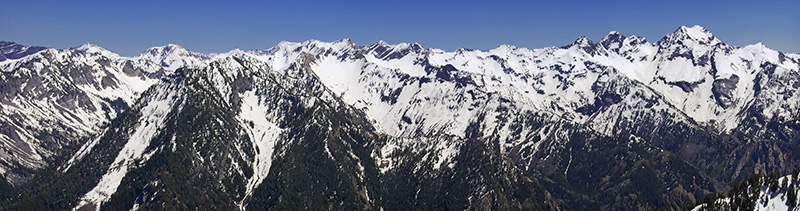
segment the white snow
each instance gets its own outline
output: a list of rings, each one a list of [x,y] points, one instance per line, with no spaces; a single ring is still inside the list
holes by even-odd
[[[755,210],[762,211],[790,210],[787,204],[787,200],[788,190],[778,190],[779,193],[771,192],[767,186],[763,186],[759,195],[759,199],[756,203]],[[793,175],[788,175],[779,179],[779,184],[784,184],[790,181],[794,183],[799,183],[798,178],[793,178]],[[795,195],[800,194],[800,190],[794,190],[796,191]],[[768,198],[765,202],[764,198]],[[765,195],[767,197],[761,197]],[[796,207],[793,209],[797,209]]]
[[[99,54],[106,57],[113,58],[120,57],[119,55],[99,46],[93,43],[89,42],[80,46],[70,49],[73,50],[79,51],[91,54]]]
[[[275,145],[284,129],[279,128],[276,124],[269,120],[269,114],[272,112],[266,107],[255,93],[255,91],[246,91],[242,96],[241,111],[237,118],[245,129],[253,142],[254,146],[258,148],[253,164],[253,168],[255,173],[248,181],[246,187],[246,195],[250,195],[255,188],[267,177],[271,164]],[[250,126],[251,121],[253,126]]]
[[[361,61],[339,61],[334,57],[324,57],[317,60],[315,65],[312,68],[321,81],[329,87],[334,93],[342,95],[346,92],[360,93],[363,90],[358,90],[359,86],[353,86],[358,84],[363,64]]]
[[[444,164],[448,164],[448,168],[453,168],[454,163],[453,161],[454,157],[458,154],[459,150],[459,145],[454,145],[456,144],[445,142],[447,141],[440,140],[438,144],[435,147],[437,154],[436,162],[433,167],[435,169],[440,169]]]
[[[211,56],[193,52],[192,52],[176,44],[169,44],[165,46],[150,48],[138,56],[131,58],[133,60],[142,63],[150,62],[158,68],[159,67],[164,68],[169,73],[181,67],[190,67],[197,68],[202,66],[211,61]]]
[[[504,45],[488,51],[481,51],[460,49],[454,52],[448,52],[436,49],[424,49],[420,52],[408,51],[400,57],[388,58],[382,56],[407,50],[412,44],[389,45],[383,42],[361,48],[365,51],[363,59],[347,57],[353,50],[352,45],[343,45],[339,42],[326,43],[313,40],[302,43],[283,42],[260,57],[279,69],[283,68],[304,52],[317,56],[312,68],[326,86],[348,103],[364,110],[380,131],[398,137],[411,136],[418,131],[441,131],[453,135],[462,134],[468,122],[476,114],[465,105],[477,102],[460,101],[467,89],[456,89],[453,83],[439,83],[435,80],[431,83],[412,85],[397,79],[406,76],[417,78],[433,78],[435,74],[425,73],[418,61],[427,61],[436,66],[453,65],[463,76],[469,74],[482,90],[499,93],[514,100],[525,104],[527,108],[548,111],[579,123],[587,121],[608,121],[579,114],[575,109],[593,102],[596,94],[592,89],[592,84],[603,72],[611,71],[643,84],[638,92],[651,96],[660,95],[666,97],[667,102],[680,111],[676,111],[668,105],[657,105],[679,116],[685,114],[696,121],[726,130],[735,128],[740,120],[736,116],[752,98],[752,83],[757,67],[746,68],[741,59],[754,60],[744,52],[752,52],[759,49],[747,48],[734,48],[731,53],[723,53],[722,49],[732,47],[725,45],[714,46],[720,41],[701,26],[682,27],[673,34],[668,35],[668,39],[685,39],[684,46],[660,46],[655,43],[647,43],[644,38],[635,36],[626,37],[614,51],[601,49],[599,54],[591,55],[581,49],[577,45],[564,49],[560,48],[528,49]],[[718,78],[728,78],[735,74],[740,79],[734,92],[733,107],[724,109],[717,105],[711,92],[713,81]],[[667,58],[658,56],[659,48],[668,52],[672,50],[685,53],[692,53],[696,58],[716,53],[717,75],[710,75],[709,63],[695,65],[695,61],[682,57]],[[696,88],[687,92],[672,83],[678,82],[695,83]],[[388,103],[380,98],[397,89],[396,102]],[[595,62],[605,69],[590,69],[584,61]],[[378,45],[387,51],[380,54],[368,51]],[[603,124],[591,123],[599,130],[614,130]],[[559,65],[564,73],[552,69],[553,65]],[[766,53],[768,58],[777,58],[777,54]],[[635,115],[629,111],[625,111],[625,118]],[[571,81],[566,87],[561,84],[563,80]],[[582,43],[588,45],[588,39],[582,39]],[[404,123],[404,118],[410,119],[411,123]],[[552,105],[562,106],[553,110]],[[637,107],[634,103],[626,107]],[[530,81],[536,77],[540,81]]]
[[[147,105],[141,108],[142,117],[138,120],[136,128],[131,133],[127,142],[109,167],[96,186],[82,197],[79,203],[75,208],[76,209],[88,204],[94,204],[97,208],[107,201],[116,190],[122,180],[130,169],[147,160],[148,156],[143,156],[147,147],[150,143],[151,139],[154,138],[162,127],[166,116],[177,103],[183,99],[180,91],[176,90],[162,90],[168,88],[163,86],[159,86],[160,90],[150,97]]]
[[[788,201],[788,189],[782,187],[773,192],[772,192],[767,184],[761,187],[755,187],[758,192],[755,196],[758,199],[752,209],[760,211],[772,211],[795,210],[799,209],[796,206],[791,208],[787,205]],[[800,180],[799,180],[791,175],[787,175],[778,179],[779,183],[777,184],[783,184],[792,183],[797,184]],[[717,199],[715,202],[717,204],[728,205],[732,202],[730,197]],[[694,211],[698,211],[708,207],[708,204],[701,204],[691,209]],[[796,194],[800,194],[800,190],[795,190]],[[751,208],[743,208],[746,210]]]
[[[76,161],[79,160],[89,153],[93,148],[100,140],[103,136],[107,130],[107,129],[100,133],[91,141],[84,144],[81,147],[68,161],[66,167],[63,168],[62,172],[67,172]]]
[[[717,39],[709,32],[704,28],[698,25],[695,25],[691,27],[681,26],[681,30],[684,30],[687,35],[691,38],[695,40],[701,41],[710,42],[710,46],[718,43],[721,42]]]
[[[376,53],[368,53],[364,55],[366,60],[369,62],[385,68],[396,69],[402,72],[411,76],[419,77],[427,75],[422,64],[417,64],[419,60],[424,56],[412,53],[404,56],[400,58],[390,59],[385,59],[377,57]],[[380,40],[376,45],[378,45],[390,49],[386,55],[390,55],[397,52],[398,53],[408,49],[412,44],[404,43],[396,45],[390,45]]]
[[[421,137],[432,134],[445,134],[463,138],[467,126],[483,112],[488,114],[482,123],[486,137],[493,134],[507,138],[501,144],[503,151],[515,146],[531,147],[537,151],[541,142],[532,143],[531,138],[553,136],[558,126],[547,126],[539,130],[522,129],[519,137],[508,137],[515,132],[492,110],[511,105],[518,107],[512,112],[541,111],[567,121],[582,123],[604,134],[614,134],[613,122],[635,117],[635,113],[646,110],[633,95],[650,99],[665,98],[667,103],[656,105],[653,109],[677,116],[677,120],[693,120],[726,131],[738,127],[737,115],[754,99],[753,82],[761,69],[759,65],[765,62],[777,63],[776,74],[798,71],[798,64],[790,61],[778,62],[779,52],[767,48],[760,43],[740,48],[724,45],[703,27],[680,27],[666,39],[682,39],[682,45],[667,43],[648,43],[641,37],[631,36],[609,49],[599,47],[592,54],[579,47],[589,45],[588,38],[578,39],[578,45],[562,48],[529,49],[505,45],[485,51],[460,49],[451,53],[440,49],[409,50],[420,46],[414,43],[391,45],[381,42],[374,45],[384,46],[390,53],[407,52],[399,58],[384,58],[364,46],[356,46],[348,39],[331,42],[312,40],[300,43],[283,42],[265,51],[243,51],[238,49],[218,54],[199,54],[174,44],[151,48],[136,57],[121,57],[91,43],[68,50],[49,49],[21,59],[0,62],[0,69],[18,76],[47,74],[47,67],[57,63],[80,63],[97,70],[88,77],[97,82],[109,77],[117,87],[100,87],[84,84],[74,85],[87,94],[92,106],[99,107],[106,104],[104,99],[121,99],[131,106],[142,92],[160,80],[139,75],[130,76],[122,71],[124,64],[132,64],[139,71],[150,73],[169,73],[181,67],[200,67],[232,56],[263,61],[276,71],[283,71],[306,54],[312,58],[311,70],[331,92],[348,104],[363,111],[379,132],[402,139],[397,143],[391,142],[382,148],[379,156],[390,156],[395,150],[417,143]],[[103,110],[70,109],[47,97],[34,101],[19,97],[1,111],[4,122],[9,115],[22,114],[24,124],[15,127],[37,126],[44,122],[58,121],[79,132],[76,136],[102,135],[99,130],[115,113],[107,114]],[[253,163],[256,174],[247,182],[248,195],[268,174],[275,142],[282,130],[272,123],[270,112],[252,90],[241,95],[243,102],[238,118],[259,150]],[[143,151],[161,120],[146,117],[99,184],[81,202],[102,203],[116,188],[133,160],[148,155]],[[585,115],[575,110],[593,103],[598,94],[592,87],[595,81],[629,87],[622,102],[592,115]],[[715,80],[729,78],[735,75],[740,79],[733,92],[735,105],[725,110],[716,104],[711,89]],[[791,117],[797,106],[785,103],[800,101],[800,94],[769,105],[761,111],[767,116]],[[438,150],[436,169],[442,166],[459,151],[451,142],[425,140],[433,142],[427,147]],[[51,153],[42,149],[32,134],[18,132],[32,151],[30,165],[35,166]],[[424,65],[435,67],[453,66],[458,70],[450,74],[454,77],[475,83],[461,84],[437,78],[437,73],[425,73]],[[213,74],[209,81],[226,96],[231,93],[226,80],[242,67],[222,67],[228,71],[220,75]],[[40,85],[24,83],[22,87],[72,85],[71,79],[53,76]],[[67,164],[65,170],[91,150],[98,139],[91,139]],[[714,55],[717,73],[710,72],[712,63],[696,64],[703,55]],[[162,103],[175,103],[157,100],[148,104],[149,115],[157,115]],[[386,172],[398,163],[390,157],[383,157],[381,172]],[[678,82],[696,83],[696,87],[689,92],[671,84]],[[782,90],[761,90],[765,98],[780,98]],[[29,68],[19,65],[36,58],[43,58],[45,54],[54,54]],[[667,58],[672,52],[693,54],[694,60],[682,57]],[[1,135],[0,142],[5,146],[18,146],[7,136]],[[110,59],[110,65],[103,65],[98,62],[103,56]],[[514,103],[500,103],[500,96]],[[72,112],[60,112],[52,108],[63,108]],[[800,58],[795,54],[786,54],[790,58]],[[623,89],[611,90],[622,94]],[[18,158],[0,157],[5,160]]]

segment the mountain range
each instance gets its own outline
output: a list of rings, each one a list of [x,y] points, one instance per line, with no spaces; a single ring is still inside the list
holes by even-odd
[[[533,49],[504,45],[488,50],[460,49],[450,52],[413,43],[356,45],[348,39],[329,42],[312,40],[300,43],[282,42],[270,49],[206,54],[193,52],[174,44],[151,48],[134,57],[124,57],[91,43],[68,49],[31,47],[0,41],[0,164],[2,209],[105,209],[338,209],[359,210],[458,209],[537,210],[684,209],[705,201],[696,208],[709,208],[706,195],[730,191],[744,183],[759,186],[752,178],[756,174],[790,175],[800,162],[800,55],[772,50],[759,43],[742,47],[727,45],[701,26],[682,26],[655,42],[613,31],[596,43],[583,36],[567,46]],[[796,200],[785,205],[796,210]]]

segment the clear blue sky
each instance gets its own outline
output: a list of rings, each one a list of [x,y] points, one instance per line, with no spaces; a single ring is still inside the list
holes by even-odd
[[[535,48],[567,45],[582,35],[596,41],[613,29],[627,36],[634,34],[646,37],[652,43],[682,25],[702,25],[726,43],[739,46],[761,42],[771,48],[787,52],[800,52],[800,1],[716,1],[710,0],[688,1],[543,1],[423,1],[412,0],[340,1],[268,1],[257,3],[241,1],[40,1],[25,0],[21,1],[0,0],[0,40],[15,41],[23,44],[65,48],[92,42],[125,56],[136,55],[149,47],[175,43],[197,52],[223,52],[236,48],[247,50],[268,48],[283,40],[300,41],[311,39],[326,41],[350,38],[357,44],[362,45],[384,40],[390,43],[407,42],[418,42],[424,46],[452,50],[459,48],[488,49],[504,44]]]

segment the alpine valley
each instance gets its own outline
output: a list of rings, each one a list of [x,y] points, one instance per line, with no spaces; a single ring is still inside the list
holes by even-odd
[[[701,26],[681,27],[656,42],[612,32],[595,43],[584,36],[563,47],[532,49],[503,45],[490,50],[459,49],[453,52],[423,47],[416,43],[355,45],[348,39],[330,42],[312,40],[300,43],[283,42],[269,49],[208,54],[192,52],[176,44],[151,48],[135,57],[124,57],[91,43],[68,49],[23,46],[12,42],[0,43],[0,210],[463,210],[561,210],[798,209],[800,147],[800,55],[778,52],[759,43],[738,48],[724,43]]]

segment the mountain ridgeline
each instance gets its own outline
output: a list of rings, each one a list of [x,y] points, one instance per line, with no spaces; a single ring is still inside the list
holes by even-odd
[[[283,42],[270,49],[209,54],[195,53],[173,44],[149,49],[137,56],[125,58],[91,43],[68,49],[28,47],[8,42],[1,42],[0,139],[0,209],[65,210],[177,209],[274,210],[328,209],[341,210],[530,210],[709,209],[738,207],[756,209],[777,193],[796,198],[796,170],[800,161],[800,55],[779,52],[758,44],[741,47],[727,45],[702,27],[681,27],[656,42],[612,32],[596,43],[583,36],[568,46],[532,49],[504,45],[487,51],[460,49],[453,52],[424,48],[416,43],[356,45],[346,39],[333,42],[309,41],[299,43]],[[797,202],[780,201],[792,208]],[[780,188],[769,189],[774,180]],[[784,208],[771,204],[762,208]]]

